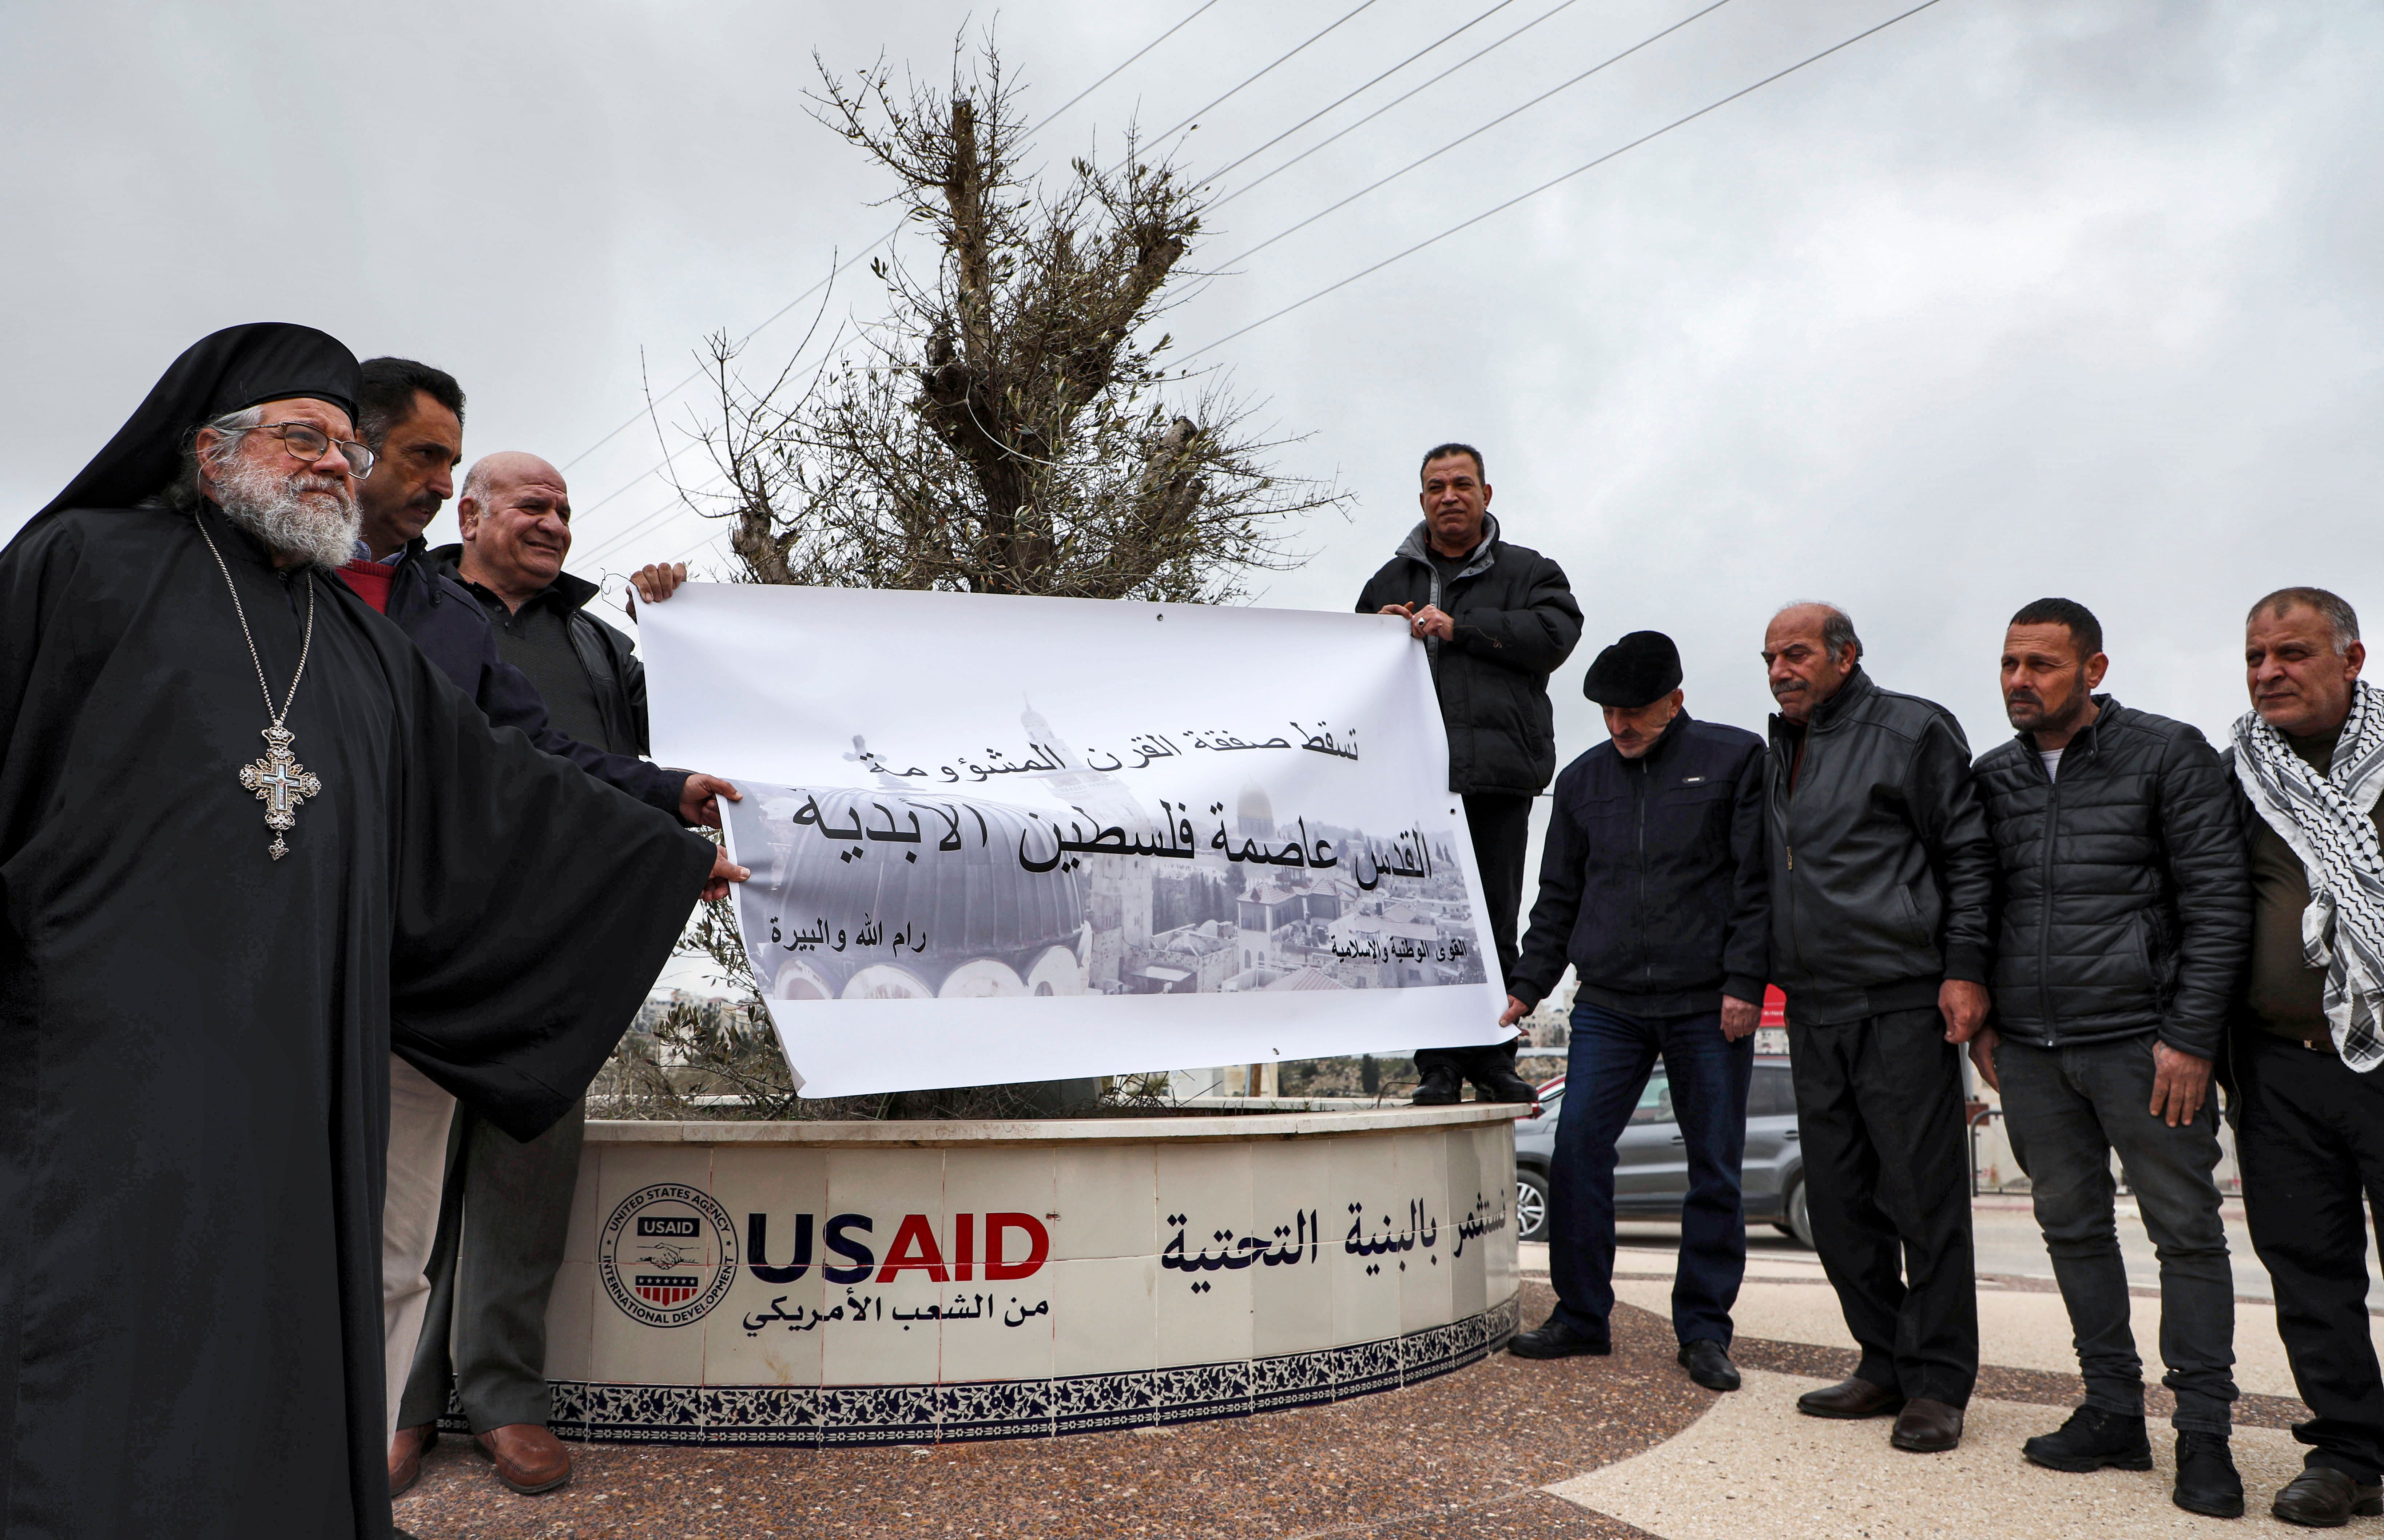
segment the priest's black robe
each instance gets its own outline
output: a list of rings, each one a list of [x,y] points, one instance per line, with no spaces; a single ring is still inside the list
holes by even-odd
[[[278,696],[297,664],[309,588],[317,610],[309,661],[286,725],[322,792],[300,805],[283,860],[238,768],[263,756],[268,715],[228,590],[191,515],[155,508],[45,514],[0,553],[0,1402],[10,1420],[0,1496],[6,1536],[381,1536],[389,1534],[379,1235],[391,1051],[520,1137],[535,1134],[583,1092],[664,962],[713,862],[711,843],[486,718],[393,627],[321,568],[276,572],[260,544],[205,509]]]

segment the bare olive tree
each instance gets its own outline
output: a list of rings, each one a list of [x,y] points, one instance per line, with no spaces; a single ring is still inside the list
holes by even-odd
[[[1080,156],[1053,188],[1030,175],[1015,96],[989,41],[973,71],[957,63],[949,89],[898,92],[883,65],[845,81],[822,66],[814,115],[888,174],[907,229],[934,238],[935,263],[916,269],[897,255],[872,265],[888,297],[888,314],[837,337],[831,364],[806,379],[790,368],[757,388],[739,376],[737,346],[723,334],[709,341],[714,404],[692,428],[719,473],[716,488],[679,490],[690,507],[726,521],[741,575],[752,581],[1215,603],[1244,597],[1248,575],[1290,565],[1289,529],[1298,517],[1347,503],[1330,484],[1281,475],[1270,459],[1288,442],[1255,433],[1251,406],[1163,363],[1173,339],[1156,331],[1200,232],[1201,193],[1169,163],[1146,160],[1131,133],[1112,168]]]
[[[1245,597],[1250,575],[1290,565],[1295,522],[1348,501],[1331,484],[1282,475],[1270,461],[1291,441],[1254,431],[1255,409],[1214,382],[1164,364],[1173,339],[1160,329],[1201,231],[1202,194],[1172,164],[1147,159],[1130,132],[1114,166],[1077,157],[1053,186],[1032,174],[1015,93],[989,40],[973,68],[958,53],[948,88],[897,91],[884,65],[842,81],[822,63],[813,115],[888,173],[908,232],[933,238],[934,264],[913,267],[898,255],[872,264],[888,301],[884,317],[837,333],[826,367],[750,382],[726,333],[706,341],[710,403],[688,427],[719,473],[710,483],[675,488],[689,508],[727,523],[739,578],[755,582],[1218,603]],[[600,1106],[622,1116],[1018,1116],[1053,1109],[1051,1087],[1001,1085],[825,1101],[798,1099],[725,901],[702,910],[682,949],[746,1001],[740,1010],[685,1001],[625,1042],[599,1086]],[[1102,1087],[1111,1106],[1158,1105],[1164,1078],[1133,1077]]]

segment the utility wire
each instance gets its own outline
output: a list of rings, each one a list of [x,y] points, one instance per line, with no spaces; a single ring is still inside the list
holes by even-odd
[[[896,237],[902,227],[899,225],[831,271],[827,278],[812,284],[739,339],[739,348]],[[1191,13],[1025,131],[1031,135],[1130,67],[1217,4],[1219,0],[1204,0]],[[650,401],[647,410],[634,414],[566,462],[561,468],[565,472],[625,431],[649,417],[652,405],[673,396],[707,374],[700,367]],[[628,485],[652,475],[656,466],[634,479]]]
[[[1605,69],[1730,4],[1732,0],[1714,0],[1708,5],[1543,93],[1257,243],[1218,267],[1228,271],[1256,254],[1360,199],[1553,97],[1586,81]]]
[[[1197,119],[1367,9],[1376,0],[1360,0],[1360,4],[1158,137],[1161,142],[1194,123]],[[834,280],[837,277],[893,241],[902,228],[900,224],[869,246],[833,270],[828,278],[810,287],[739,340],[739,347]],[[565,466],[566,470],[620,434],[651,416],[652,406],[704,377],[708,371],[700,367],[665,391],[649,399],[647,409],[624,421]],[[1100,84],[1149,52],[1217,2],[1206,0],[1192,13],[1095,84]],[[627,480],[590,509],[611,501],[625,491],[653,477],[671,463],[667,453],[664,460]],[[1055,112],[1045,117],[1025,131],[1029,135],[1042,129],[1095,88],[1089,87]]]
[[[1317,143],[1208,205],[1211,210],[1223,206],[1374,119],[1576,4],[1578,0],[1561,0],[1553,7],[1520,28],[1479,50]]]
[[[1375,4],[1377,0],[1360,0],[1358,5],[1218,97],[1155,137],[1154,144],[1161,143],[1179,131],[1196,124],[1198,119],[1284,64]]]
[[[1497,0],[1496,4],[1421,49],[1210,175],[1207,180],[1212,182],[1222,180],[1225,175],[1377,84],[1512,4],[1516,0]]]
[[[1206,1],[1177,23],[1044,118],[1037,128],[1047,126],[1195,20],[1216,4],[1218,0]]]
[[[1778,81],[1933,6],[1940,0],[1922,0],[1922,3],[1669,123],[1621,146],[1556,177],[1218,339],[1180,356],[1188,358],[1198,356],[1448,238]]]

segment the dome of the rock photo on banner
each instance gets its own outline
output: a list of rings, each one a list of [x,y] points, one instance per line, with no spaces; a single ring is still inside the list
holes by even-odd
[[[837,923],[849,916],[897,916],[926,938],[900,962],[875,962],[814,948],[798,956],[781,947],[754,947],[750,955],[764,996],[781,1001],[1073,995],[1086,992],[1085,879],[1077,870],[1026,871],[1015,857],[1033,815],[1012,806],[980,800],[937,799],[937,803],[975,826],[958,851],[941,851],[933,868],[827,841],[792,820],[802,801],[779,795],[759,805],[768,852],[748,862],[754,875],[739,895],[748,937],[769,937],[775,917],[782,935],[798,925]],[[883,810],[888,800],[883,791],[823,789],[809,793],[825,825],[857,825]],[[778,893],[801,893],[823,913],[788,922],[766,913],[769,900]]]

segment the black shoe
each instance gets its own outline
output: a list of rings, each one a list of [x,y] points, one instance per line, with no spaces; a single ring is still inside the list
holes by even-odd
[[[1511,1338],[1508,1346],[1509,1353],[1530,1359],[1554,1359],[1581,1355],[1606,1356],[1611,1353],[1611,1341],[1603,1336],[1592,1337],[1578,1331],[1553,1315],[1535,1331],[1520,1334]]]
[[[2106,1468],[2148,1472],[2154,1466],[2143,1418],[2117,1415],[2089,1407],[2079,1407],[2057,1432],[2029,1438],[2021,1450],[2028,1461],[2054,1470],[2071,1472],[2086,1472]]]
[[[1964,1430],[1965,1410],[1926,1397],[1915,1397],[1906,1401],[1892,1430],[1889,1443],[1894,1447],[1910,1452],[1949,1452],[1958,1447]]]
[[[2308,1527],[2339,1527],[2347,1523],[2349,1517],[2384,1515],[2384,1486],[2356,1483],[2352,1476],[2329,1467],[2310,1466],[2280,1490],[2272,1503],[2272,1514],[2278,1520]]]
[[[2177,1477],[2172,1499],[2180,1509],[2210,1516],[2228,1518],[2241,1517],[2245,1511],[2244,1491],[2225,1435],[2183,1430],[2176,1437]]]
[[[1904,1396],[1857,1377],[1851,1377],[1838,1384],[1806,1392],[1797,1400],[1797,1410],[1804,1415],[1838,1420],[1858,1420],[1899,1413],[1906,1403]]]
[[[1500,1069],[1471,1076],[1479,1100],[1501,1103],[1531,1104],[1539,1099],[1536,1087],[1511,1070]]]
[[[1454,1067],[1436,1065],[1427,1071],[1410,1100],[1410,1105],[1434,1106],[1457,1104],[1461,1099],[1461,1080]]]
[[[1687,1368],[1691,1380],[1702,1386],[1719,1392],[1732,1392],[1741,1388],[1741,1375],[1720,1343],[1708,1339],[1701,1339],[1682,1345],[1677,1355],[1679,1362]]]

